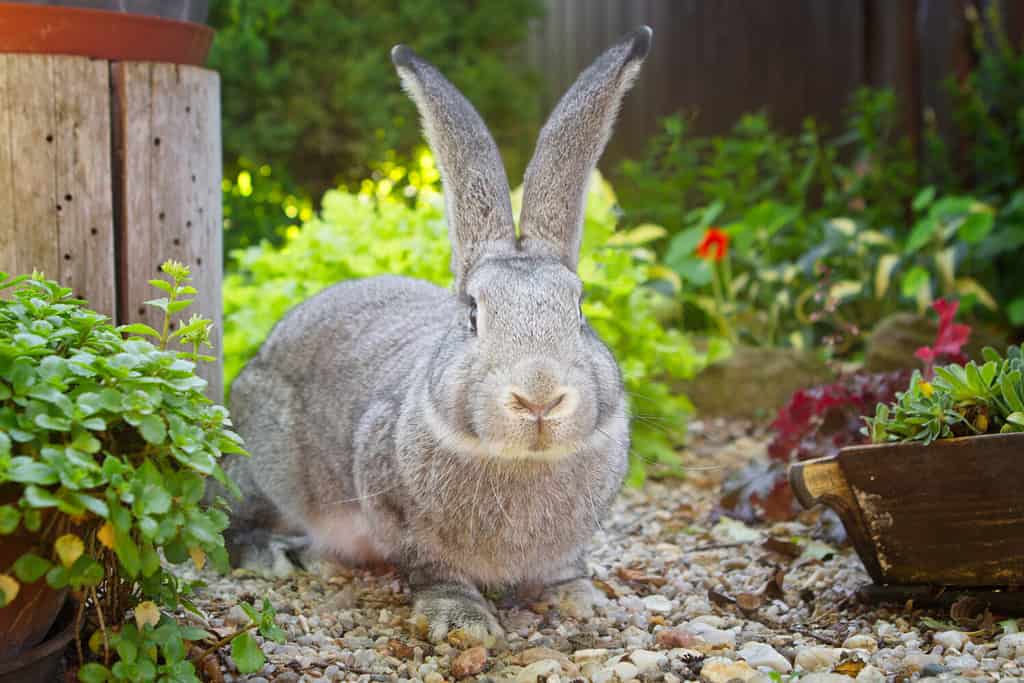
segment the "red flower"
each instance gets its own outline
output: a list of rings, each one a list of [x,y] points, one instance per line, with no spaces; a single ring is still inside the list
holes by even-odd
[[[701,241],[697,247],[697,254],[699,258],[707,260],[710,259],[717,262],[722,260],[728,252],[729,238],[728,234],[718,228],[710,227],[706,232]]]
[[[939,314],[939,323],[936,339],[933,345],[918,348],[914,355],[926,363],[926,370],[930,370],[931,365],[940,357],[947,357],[949,361],[962,364],[967,360],[962,351],[963,346],[967,343],[971,330],[970,326],[953,322],[959,305],[959,301],[948,301],[944,299],[938,299],[933,304],[933,309]]]

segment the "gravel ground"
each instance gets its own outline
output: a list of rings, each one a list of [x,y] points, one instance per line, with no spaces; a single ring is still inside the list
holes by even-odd
[[[288,638],[285,644],[263,643],[268,662],[258,675],[240,676],[225,651],[210,678],[253,683],[311,681],[420,681],[430,683],[455,680],[544,682],[591,681],[598,683],[702,680],[706,682],[796,680],[806,683],[921,680],[1024,681],[1024,634],[1003,635],[1003,629],[980,615],[974,625],[953,626],[949,612],[861,605],[855,591],[869,580],[852,549],[835,550],[813,539],[820,529],[816,515],[808,513],[795,522],[753,528],[715,517],[714,506],[721,479],[732,469],[764,455],[764,441],[738,427],[695,424],[696,436],[685,458],[694,467],[685,482],[651,482],[641,490],[624,490],[603,530],[594,540],[591,562],[595,583],[608,598],[586,622],[563,617],[548,604],[506,605],[499,611],[508,640],[487,650],[456,642],[434,646],[419,638],[410,613],[409,589],[394,572],[339,569],[330,577],[302,574],[286,580],[268,581],[238,572],[229,576],[203,575],[208,584],[194,601],[207,616],[205,626],[225,635],[247,620],[235,602],[271,600]]]

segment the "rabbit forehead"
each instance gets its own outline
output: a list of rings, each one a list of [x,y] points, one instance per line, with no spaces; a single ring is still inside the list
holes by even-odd
[[[504,256],[487,259],[474,269],[466,288],[466,293],[484,306],[519,301],[527,302],[541,300],[553,301],[562,300],[575,304],[582,292],[582,283],[579,277],[558,260],[529,257]]]

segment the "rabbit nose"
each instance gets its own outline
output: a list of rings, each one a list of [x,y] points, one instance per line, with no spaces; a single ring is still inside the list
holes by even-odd
[[[512,396],[513,400],[520,408],[530,412],[539,419],[545,418],[563,402],[566,396],[564,392],[561,393],[553,399],[545,403],[525,398],[520,394],[512,392]]]

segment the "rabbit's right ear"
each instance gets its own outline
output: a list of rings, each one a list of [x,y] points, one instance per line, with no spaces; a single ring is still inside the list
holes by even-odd
[[[481,117],[463,95],[433,66],[420,58],[408,46],[396,45],[390,54],[404,87],[418,108],[426,138],[437,160],[443,183],[447,218],[452,246],[452,269],[458,292],[464,285],[464,277],[476,262],[488,242],[514,240],[515,234],[507,177],[496,145]]]
[[[568,268],[576,270],[582,236],[587,187],[596,164],[608,140],[623,97],[635,80],[651,45],[652,29],[644,26],[626,36],[597,59],[577,80],[558,103],[540,133],[535,152],[526,170],[523,187],[523,207],[520,219],[520,237],[524,243],[537,243],[556,254]]]

